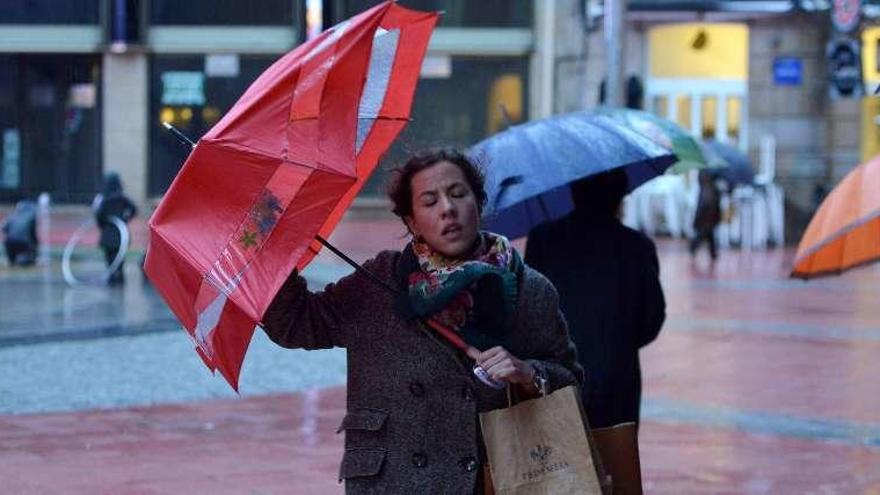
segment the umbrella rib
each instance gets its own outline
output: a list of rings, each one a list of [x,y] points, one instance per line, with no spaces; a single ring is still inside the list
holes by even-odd
[[[203,140],[207,143],[212,143],[219,147],[230,149],[264,158],[273,159],[279,159],[286,164],[290,164],[318,171],[324,173],[336,175],[341,177],[352,178],[352,174],[348,174],[332,169],[320,168],[282,157],[275,156],[258,149],[232,141],[209,139],[211,140]],[[231,146],[229,143],[235,143]]]
[[[394,117],[378,115],[370,115],[366,116],[358,116],[358,119],[372,119],[377,120],[396,121],[400,121],[411,122],[413,119],[410,117]],[[315,120],[315,117],[311,117],[292,118],[291,121],[298,121]]]
[[[807,280],[826,276],[842,274],[844,271],[862,267],[877,261],[880,261],[880,254],[864,260],[844,268],[831,268],[814,272],[793,270],[790,276],[797,279]]]

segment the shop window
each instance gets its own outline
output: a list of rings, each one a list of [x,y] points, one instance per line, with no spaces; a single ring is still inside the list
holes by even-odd
[[[60,202],[89,202],[95,193],[101,173],[100,57],[93,55],[20,55],[0,55],[0,200],[7,201],[21,194],[33,197],[44,191],[52,194],[53,200]]]
[[[384,185],[390,168],[401,165],[404,159],[413,152],[437,146],[454,146],[465,149],[504,127],[498,104],[503,102],[513,123],[528,120],[528,98],[525,90],[528,86],[528,57],[452,57],[450,71],[440,77],[424,77],[419,81],[414,100],[411,116],[412,120],[394,143],[365,187],[362,195],[379,196],[384,194]]]
[[[160,195],[165,192],[185,160],[190,150],[167,132],[162,126],[163,121],[171,123],[195,141],[208,131],[231,107],[258,76],[276,60],[276,56],[214,54],[210,55],[157,55],[152,58],[150,72],[150,103],[149,126],[150,158],[149,189],[150,195]]]
[[[0,5],[0,24],[58,24],[67,25],[98,24],[100,20],[100,10],[101,0],[1,0]]]
[[[680,95],[675,98],[677,113],[675,121],[685,130],[691,131],[691,96]]]
[[[150,22],[155,25],[236,25],[257,26],[280,25],[293,26],[297,2],[293,0],[284,1],[274,0],[189,0],[185,1],[173,0],[150,0]]]
[[[402,0],[399,5],[409,8],[426,11],[445,11],[444,15],[440,17],[439,26],[444,27],[531,27],[533,16],[533,0]],[[382,0],[326,0],[324,4],[332,2],[335,9],[337,21],[350,17],[378,4]]]
[[[716,126],[718,101],[716,97],[712,96],[702,97],[701,104],[702,121],[701,125],[700,136],[705,139],[710,139],[716,137]]]
[[[492,84],[489,94],[487,110],[488,119],[486,133],[490,135],[505,129],[522,121],[524,112],[523,105],[524,100],[523,93],[523,80],[519,74],[505,74],[498,77]]]

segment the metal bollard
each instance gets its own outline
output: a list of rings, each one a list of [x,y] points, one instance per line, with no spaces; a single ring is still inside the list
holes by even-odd
[[[38,239],[39,243],[37,261],[38,265],[48,265],[50,262],[50,247],[51,217],[50,213],[51,207],[51,199],[50,194],[46,192],[39,193],[37,201],[38,207],[37,211]]]

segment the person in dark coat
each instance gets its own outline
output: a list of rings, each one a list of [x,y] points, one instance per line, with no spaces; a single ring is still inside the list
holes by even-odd
[[[583,376],[553,287],[542,275],[526,266],[505,237],[479,230],[480,212],[487,197],[479,171],[465,155],[449,149],[413,156],[395,175],[389,192],[396,214],[403,219],[413,238],[403,251],[384,251],[362,265],[378,282],[359,270],[315,294],[307,289],[305,279],[294,271],[270,305],[261,325],[273,341],[283,347],[313,349],[343,347],[347,349],[347,412],[338,431],[345,431],[345,447],[339,475],[347,494],[376,493],[437,493],[460,494],[485,493],[485,454],[477,413],[508,406],[506,391],[491,388],[474,378],[474,361],[494,381],[509,384],[515,395],[526,396],[581,383]],[[429,317],[446,325],[474,348],[462,352],[422,322]]]
[[[37,232],[37,204],[30,200],[22,200],[17,202],[14,210],[6,220],[3,227],[4,239],[4,246],[10,266],[18,265],[22,266],[33,265],[36,261],[38,243]]]
[[[714,232],[721,219],[720,197],[721,193],[714,181],[711,174],[706,170],[700,170],[699,175],[699,191],[693,227],[695,232],[694,238],[691,240],[689,248],[691,255],[695,256],[700,246],[703,242],[707,243],[712,262],[717,259],[717,250]]]
[[[529,233],[525,262],[548,277],[560,293],[560,306],[568,322],[586,377],[582,396],[591,427],[600,428],[639,421],[641,382],[639,350],[656,338],[665,319],[665,301],[659,278],[659,266],[655,246],[646,236],[621,224],[618,218],[619,207],[628,187],[625,172],[618,169],[571,184],[575,210],[561,220],[536,227]]]
[[[109,173],[105,175],[102,191],[94,198],[92,206],[96,221],[100,230],[99,245],[103,251],[108,268],[112,265],[121,247],[121,234],[119,228],[113,223],[112,218],[116,218],[127,224],[137,213],[137,209],[133,202],[124,194],[122,184],[117,173]],[[109,276],[108,282],[112,284],[120,284],[124,282],[123,268],[124,262],[123,260]]]

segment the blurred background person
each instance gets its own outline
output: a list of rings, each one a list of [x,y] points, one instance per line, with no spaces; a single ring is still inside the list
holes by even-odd
[[[6,220],[3,226],[4,240],[4,246],[8,260],[10,266],[26,266],[35,264],[38,245],[37,230],[37,205],[33,200],[23,199],[16,203],[16,207]]]
[[[111,266],[121,247],[121,232],[111,220],[114,216],[127,224],[137,213],[137,209],[133,202],[125,195],[121,181],[118,174],[112,172],[105,175],[101,193],[97,194],[93,200],[92,207],[97,224],[101,232],[99,244],[104,253],[107,266]],[[120,284],[124,282],[123,268],[124,260],[110,275],[108,280],[109,284]]]
[[[694,230],[694,236],[690,243],[689,250],[692,257],[696,256],[698,249],[703,242],[707,243],[711,260],[714,262],[717,258],[717,248],[715,238],[715,230],[721,220],[721,212],[720,201],[721,193],[709,171],[702,169],[699,173],[699,192],[693,226]]]
[[[639,349],[656,339],[665,319],[665,300],[659,277],[659,264],[654,243],[646,236],[623,225],[619,219],[620,206],[627,191],[627,175],[622,169],[616,169],[572,183],[571,187],[575,208],[572,213],[558,221],[538,226],[529,234],[525,258],[526,263],[547,276],[559,291],[561,308],[569,324],[571,336],[577,348],[579,361],[584,368],[586,378],[582,392],[585,408],[605,466],[612,476],[616,493],[642,493],[637,437],[637,427],[640,413],[641,377]],[[612,433],[608,436],[601,434],[603,430]]]

